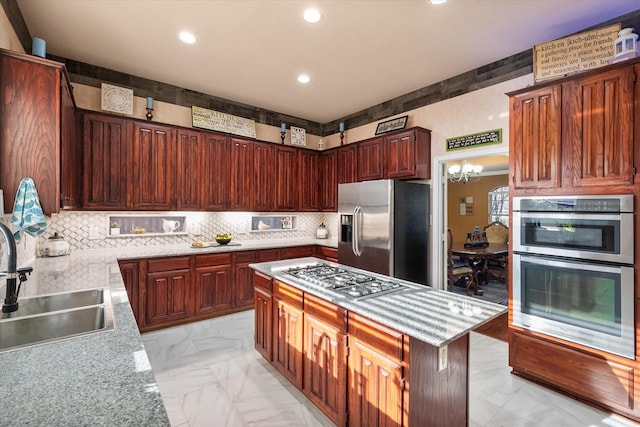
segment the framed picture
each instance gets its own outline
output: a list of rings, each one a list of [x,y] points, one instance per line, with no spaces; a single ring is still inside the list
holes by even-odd
[[[290,127],[291,137],[291,145],[306,146],[306,132],[304,128],[300,128],[292,126]]]
[[[375,135],[377,135],[396,130],[405,128],[409,116],[405,116],[378,123],[376,130]]]

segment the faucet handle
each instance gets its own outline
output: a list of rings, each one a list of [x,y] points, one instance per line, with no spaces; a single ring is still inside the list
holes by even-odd
[[[27,279],[27,274],[29,274],[30,275],[33,270],[33,268],[31,267],[23,267],[25,268],[21,268],[17,269],[17,272],[20,282],[28,280]]]

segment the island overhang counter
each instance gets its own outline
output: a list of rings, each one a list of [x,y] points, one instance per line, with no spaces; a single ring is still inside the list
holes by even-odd
[[[337,425],[368,425],[382,422],[386,425],[437,426],[468,425],[469,392],[468,388],[469,332],[506,312],[508,307],[310,257],[249,265],[254,271],[256,314],[256,349],[296,386]],[[290,274],[290,269],[315,265],[320,263],[361,274],[400,283],[403,289],[360,300],[350,299],[330,288]]]

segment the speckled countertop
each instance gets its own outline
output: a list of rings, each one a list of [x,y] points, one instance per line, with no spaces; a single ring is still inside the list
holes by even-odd
[[[68,256],[36,259],[33,265],[34,271],[22,287],[21,298],[32,296],[83,289],[110,288],[113,305],[115,328],[111,330],[0,353],[1,376],[0,381],[0,425],[25,426],[168,426],[169,421],[134,318],[129,303],[117,262],[121,259],[234,251],[318,244],[333,247],[337,246],[336,241],[309,239],[242,242],[240,246],[194,249],[184,244],[163,246],[77,251]],[[4,296],[4,285],[0,290]]]
[[[288,267],[314,264],[320,262],[332,265],[339,265],[311,257],[263,263],[250,264],[250,267],[267,275],[295,286],[305,292],[311,293],[348,310],[362,315],[433,346],[440,347],[447,344],[468,333],[472,330],[506,312],[506,306],[480,300],[396,279],[410,288],[408,289],[358,301],[349,300],[333,291],[300,280],[286,273]],[[350,270],[361,271],[369,275],[385,277],[371,272],[345,267]]]

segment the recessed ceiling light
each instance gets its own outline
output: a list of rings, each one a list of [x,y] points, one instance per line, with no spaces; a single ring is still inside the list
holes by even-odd
[[[310,23],[314,23],[318,22],[321,18],[322,16],[318,10],[316,9],[308,9],[304,11],[303,17],[305,21]]]
[[[304,74],[300,74],[298,77],[298,82],[306,84],[307,83],[310,81],[310,77],[308,75]]]
[[[183,31],[184,32],[180,32],[179,36],[180,40],[184,42],[184,43],[191,44],[195,43],[196,40],[195,35],[189,32]]]
[[[447,0],[430,0],[430,3],[436,5],[446,3]]]

